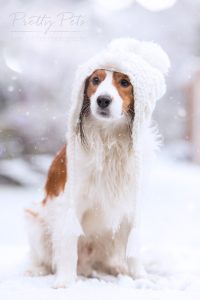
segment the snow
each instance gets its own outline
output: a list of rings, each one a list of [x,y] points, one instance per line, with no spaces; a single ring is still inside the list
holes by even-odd
[[[0,193],[0,218],[1,222],[0,231],[0,299],[7,300],[26,299],[30,300],[77,299],[87,300],[94,299],[127,299],[169,300],[188,299],[193,300],[200,299],[200,241],[199,236],[200,220],[199,215],[200,207],[199,194],[200,168],[189,163],[172,161],[162,155],[154,166],[147,196],[142,204],[142,221],[141,228],[142,256],[147,272],[147,278],[135,280],[125,276],[120,276],[116,278],[105,276],[90,279],[80,278],[71,288],[56,290],[51,288],[54,280],[54,276],[30,278],[23,275],[28,263],[28,247],[25,224],[23,217],[23,208],[29,206],[30,202],[41,199],[43,195],[41,188],[44,178],[39,183],[33,182],[31,187],[24,188],[20,187],[1,186]],[[22,173],[24,169],[27,178],[28,172],[19,160],[16,164]]]

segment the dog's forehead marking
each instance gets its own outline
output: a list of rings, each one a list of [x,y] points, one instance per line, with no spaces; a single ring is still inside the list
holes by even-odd
[[[105,75],[105,77],[99,85],[96,91],[99,95],[102,94],[106,94],[110,92],[113,85],[113,73],[114,72],[105,70],[106,77]]]
[[[91,74],[90,79],[91,79],[97,76],[102,82],[105,78],[106,76],[106,70],[102,69],[98,69],[96,70]]]

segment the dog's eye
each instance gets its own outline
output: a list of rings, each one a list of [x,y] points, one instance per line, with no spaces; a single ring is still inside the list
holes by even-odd
[[[127,87],[131,84],[125,79],[123,79],[120,81],[120,85],[123,87]]]
[[[92,80],[92,82],[94,85],[98,85],[100,83],[100,79],[98,77],[94,77]]]

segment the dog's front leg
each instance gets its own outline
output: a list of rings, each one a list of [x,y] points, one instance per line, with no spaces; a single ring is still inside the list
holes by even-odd
[[[73,211],[68,211],[64,218],[60,218],[53,235],[53,261],[56,274],[56,278],[53,288],[63,288],[67,287],[71,284],[76,280],[77,272],[77,249],[78,239],[81,233],[81,228],[77,218]]]
[[[55,241],[56,245],[54,245],[54,261],[56,272],[56,279],[53,287],[56,288],[63,288],[67,287],[73,283],[76,279],[77,273],[77,247],[78,237],[76,236],[67,236],[67,235],[59,241]]]
[[[130,276],[134,278],[134,279],[141,278],[145,278],[146,276],[146,272],[144,268],[143,264],[141,260],[140,251],[140,247],[139,232],[138,228],[132,228],[129,235],[128,240],[126,252],[129,271]]]

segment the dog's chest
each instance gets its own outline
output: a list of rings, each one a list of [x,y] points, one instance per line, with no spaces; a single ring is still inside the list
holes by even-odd
[[[134,200],[133,190],[134,182],[134,157],[132,152],[128,149],[128,145],[121,143],[109,143],[101,147],[100,147],[92,153],[87,153],[80,151],[79,156],[79,160],[77,163],[77,167],[79,175],[77,179],[76,193],[77,195],[77,202],[79,209],[87,213],[87,223],[99,224],[98,227],[105,226],[109,228],[117,227],[124,215],[131,211],[131,204]]]

